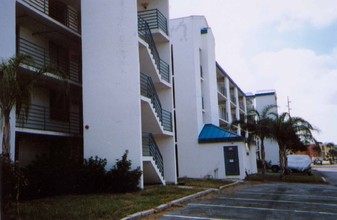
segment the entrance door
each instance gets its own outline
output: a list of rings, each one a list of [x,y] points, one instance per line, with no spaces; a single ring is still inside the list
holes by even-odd
[[[240,175],[239,163],[238,154],[238,147],[236,146],[232,146],[228,147],[224,147],[224,151],[225,167],[226,174],[227,176],[232,175]]]

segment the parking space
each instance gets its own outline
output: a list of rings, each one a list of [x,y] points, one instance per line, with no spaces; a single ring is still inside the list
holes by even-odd
[[[319,165],[313,166],[312,170],[315,172],[317,172],[321,175],[325,177],[328,182],[333,185],[337,186],[337,166],[336,164],[334,165]]]
[[[192,219],[288,219],[330,219],[337,220],[337,187],[330,185],[294,184],[273,183],[275,184],[258,184],[254,185],[248,184],[244,187],[232,192],[226,193],[221,193],[215,198],[190,203],[181,209],[166,213],[161,219],[165,220]]]

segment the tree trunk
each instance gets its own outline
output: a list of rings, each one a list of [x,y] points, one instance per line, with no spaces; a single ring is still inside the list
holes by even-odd
[[[265,154],[264,139],[265,138],[261,138],[261,155],[262,159],[261,157],[262,167],[262,175],[265,175],[266,169]]]
[[[10,159],[10,141],[11,137],[10,120],[10,115],[9,117],[10,112],[4,112],[4,125],[3,130],[2,147],[2,153],[3,159],[9,161]]]
[[[284,156],[285,166],[285,174],[289,174],[288,170],[289,172],[288,167],[288,163],[287,152],[285,148],[284,150],[283,154],[284,152],[283,158]]]
[[[281,173],[282,177],[286,172],[286,163],[287,163],[285,155],[286,155],[285,148],[285,147],[281,145],[279,146],[280,148],[279,155],[280,159],[280,163]]]
[[[10,158],[10,137],[11,133],[10,128],[10,112],[4,112],[4,125],[3,129],[2,148],[2,157],[0,162],[1,164],[0,169],[0,192],[1,196],[0,200],[0,217],[1,215],[0,220],[5,218],[5,212],[6,200],[3,199],[8,195],[5,195],[5,193],[9,193],[4,190],[4,182],[7,177],[6,176],[4,170],[5,172],[5,167],[8,162],[9,164]]]

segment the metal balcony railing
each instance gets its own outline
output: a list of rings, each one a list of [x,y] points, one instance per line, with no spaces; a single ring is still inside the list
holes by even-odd
[[[163,109],[162,108],[159,97],[158,96],[154,85],[151,78],[143,73],[141,73],[141,78],[140,83],[141,81],[141,88],[140,86],[141,91],[141,95],[151,99],[152,106],[153,106],[161,124],[166,131],[172,131],[172,113]]]
[[[62,2],[61,1],[53,0],[54,1],[48,0],[22,0],[25,2],[35,9],[41,12],[58,21],[77,33],[80,33],[80,18],[79,13]]]
[[[64,133],[77,135],[81,134],[80,117],[79,113],[72,112],[68,112],[68,114],[62,116],[63,120],[56,120],[52,118],[53,111],[50,110],[50,108],[38,105],[31,105],[28,114],[25,118],[22,111],[17,118],[16,123],[16,127],[20,128],[24,128],[36,130],[47,131],[59,132]]]
[[[239,102],[239,107],[243,112],[244,110],[244,106],[243,102]]]
[[[218,86],[218,91],[224,96],[226,97],[226,87],[221,85],[222,84],[218,84],[217,88]]]
[[[231,99],[232,103],[236,105],[236,98],[233,94],[233,96],[231,96]]]
[[[145,41],[149,46],[152,55],[160,75],[162,79],[168,82],[170,82],[169,68],[169,65],[164,61],[160,58],[156,45],[151,32],[148,24],[142,17],[138,16],[138,31],[139,37]]]
[[[162,124],[164,128],[164,130],[171,131],[172,131],[172,113],[166,110],[162,109]]]
[[[159,29],[163,31],[166,35],[168,35],[168,31],[167,18],[157,9],[150,9],[152,10],[139,11],[138,14],[140,16],[149,24],[150,29]]]
[[[18,38],[18,54],[25,54],[30,56],[35,60],[33,65],[37,68],[42,68],[48,66],[54,66],[60,71],[67,76],[72,81],[76,82],[80,82],[80,62],[75,59],[69,59],[69,57],[65,57],[58,55],[55,57],[51,58],[51,50],[47,49],[28,41],[22,38]],[[54,62],[58,59],[58,64]]]
[[[228,114],[226,110],[226,108],[221,108],[220,107],[219,112],[220,119],[227,121],[228,121]]]
[[[169,83],[170,81],[170,73],[169,64],[168,64],[164,61],[161,59],[160,60],[160,67],[159,65],[160,70],[159,71],[162,79]]]
[[[143,155],[144,156],[152,156],[157,166],[163,177],[164,177],[164,171],[163,158],[158,147],[152,134],[150,133],[146,133],[144,132],[142,137],[142,141],[143,149],[142,147]]]

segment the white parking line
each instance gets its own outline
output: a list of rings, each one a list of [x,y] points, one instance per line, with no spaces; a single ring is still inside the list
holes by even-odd
[[[323,198],[328,198],[337,199],[337,196],[328,196],[312,195],[295,194],[276,193],[267,193],[251,192],[245,191],[242,191],[234,193],[237,194],[249,194],[254,195],[252,194],[261,195],[278,195],[289,196],[293,197],[291,196],[302,197],[306,197]]]
[[[281,209],[269,208],[256,207],[238,206],[219,205],[211,204],[206,204],[200,203],[198,204],[194,203],[190,203],[192,204],[188,204],[188,206],[192,206],[207,207],[217,207],[222,208],[239,209],[243,209],[247,210],[248,209],[264,211],[272,211],[289,212],[302,213],[315,214],[328,215],[337,216],[337,213],[325,212],[310,211],[296,210]]]
[[[288,203],[299,204],[316,205],[320,205],[333,206],[337,207],[337,204],[322,203],[312,202],[303,202],[299,201],[283,200],[278,200],[264,199],[260,199],[242,198],[236,198],[220,197],[220,199],[227,200],[231,200],[248,201],[252,201],[267,202],[271,202]]]
[[[181,215],[164,215],[164,217],[171,217],[185,219],[191,219],[206,220],[220,220],[220,219],[216,218],[212,218],[200,217],[187,216]],[[223,218],[222,217],[221,220],[225,220]]]

